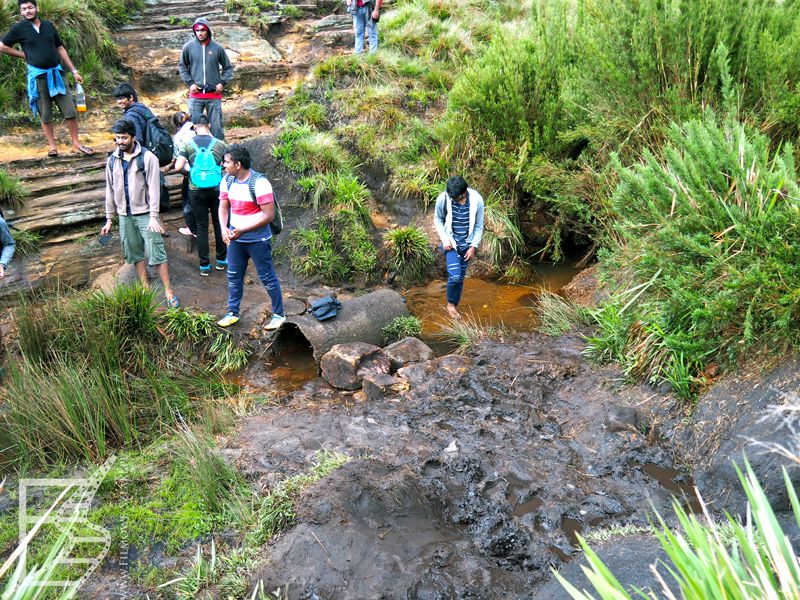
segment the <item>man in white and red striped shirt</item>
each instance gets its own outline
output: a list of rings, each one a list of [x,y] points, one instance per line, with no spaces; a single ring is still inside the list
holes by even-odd
[[[222,163],[226,174],[220,184],[220,196],[219,217],[220,223],[230,225],[222,227],[222,237],[228,248],[228,313],[217,323],[224,328],[239,322],[239,311],[243,290],[244,277],[250,258],[254,263],[259,278],[265,287],[272,303],[272,318],[264,329],[277,330],[286,320],[284,312],[281,288],[272,263],[272,233],[270,225],[275,216],[275,207],[272,186],[265,176],[251,169],[251,158],[248,150],[240,144],[234,144],[227,149]]]

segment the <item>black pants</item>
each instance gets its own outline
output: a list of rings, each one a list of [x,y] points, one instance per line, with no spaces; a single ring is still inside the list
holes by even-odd
[[[185,222],[191,233],[196,235],[197,231],[197,228],[194,216],[192,212],[189,190],[189,177],[184,175],[181,187],[181,192],[183,215]]]
[[[194,189],[190,190],[192,211],[196,223],[197,247],[201,267],[210,265],[209,256],[209,210],[213,225],[217,260],[224,261],[227,255],[227,248],[222,238],[218,213],[219,205],[219,188]]]

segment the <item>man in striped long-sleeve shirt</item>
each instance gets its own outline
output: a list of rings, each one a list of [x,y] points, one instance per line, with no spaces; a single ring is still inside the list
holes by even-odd
[[[468,185],[464,178],[459,175],[450,178],[447,183],[446,191],[439,195],[436,202],[434,214],[434,221],[437,233],[441,240],[448,270],[447,295],[447,313],[454,318],[458,318],[460,314],[457,309],[461,299],[463,284],[469,261],[474,258],[483,235],[484,223],[484,202],[482,196]]]

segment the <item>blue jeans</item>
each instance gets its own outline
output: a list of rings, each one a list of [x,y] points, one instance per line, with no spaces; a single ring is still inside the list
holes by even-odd
[[[378,47],[378,34],[377,23],[371,19],[371,5],[366,6],[357,7],[353,14],[353,18],[355,33],[355,54],[359,54],[363,52],[364,48],[364,42],[365,28],[369,37],[369,52],[372,53],[376,52]]]
[[[207,99],[189,98],[188,103],[188,111],[193,122],[196,123],[205,111],[209,120],[211,132],[212,136],[220,140],[224,140],[223,120],[222,119],[221,99]]]
[[[448,275],[446,291],[447,302],[457,306],[460,302],[461,297],[468,264],[464,257],[469,247],[460,248],[444,251]]]
[[[272,313],[284,317],[284,309],[281,288],[272,264],[272,249],[271,240],[264,242],[241,242],[234,239],[229,245],[227,254],[228,264],[227,274],[228,280],[228,311],[238,316],[243,292],[244,278],[249,259],[253,260],[259,278],[266,289],[272,303]]]

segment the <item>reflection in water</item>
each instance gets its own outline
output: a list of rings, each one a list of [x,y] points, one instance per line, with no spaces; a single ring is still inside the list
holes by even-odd
[[[541,264],[537,266],[537,275],[534,280],[524,285],[498,283],[468,277],[465,282],[460,311],[487,325],[501,325],[512,331],[529,331],[536,325],[535,318],[532,308],[539,293],[543,290],[558,292],[579,272],[579,268],[565,264]],[[421,319],[423,330],[421,338],[432,347],[437,354],[453,350],[443,346],[437,336],[449,320],[445,312],[445,281],[443,277],[422,287],[410,288],[404,295],[411,313]]]

